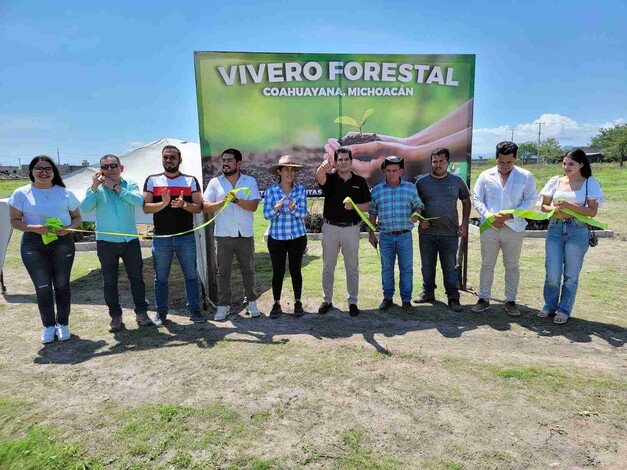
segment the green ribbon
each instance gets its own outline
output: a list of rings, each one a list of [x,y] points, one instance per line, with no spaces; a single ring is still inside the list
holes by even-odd
[[[373,232],[376,232],[376,229],[372,224],[366,215],[361,211],[350,197],[346,197],[343,201],[344,204],[349,203],[357,213],[360,217]]]
[[[246,187],[242,187],[234,189],[227,194],[224,205],[221,208],[210,220],[190,230],[174,234],[162,235],[149,235],[124,233],[100,231],[93,231],[77,229],[64,228],[61,221],[57,218],[53,218],[47,219],[45,225],[56,231],[62,229],[71,232],[77,232],[97,234],[102,234],[116,236],[129,236],[141,238],[169,238],[176,237],[188,234],[205,227],[212,223],[220,214],[231,203],[237,192],[244,191],[247,198],[250,194],[250,189]],[[51,232],[47,235],[41,235],[45,245],[48,244],[58,239],[58,234]]]
[[[438,219],[440,217],[433,217],[427,218],[423,217],[420,213],[416,212],[413,212],[410,218],[417,217],[422,220],[426,220],[425,221]]]
[[[52,229],[46,234],[41,234],[44,245],[47,245],[58,239],[58,235],[55,231],[62,229],[63,225],[62,221],[58,218],[47,218],[44,225]]]
[[[531,210],[523,209],[509,209],[499,211],[500,214],[511,214],[520,217],[532,220],[541,221],[550,219],[556,212],[556,208],[547,213],[539,213]],[[599,222],[591,218],[575,212],[570,209],[562,209],[560,212],[567,214],[580,221],[587,224],[607,231],[608,226],[607,224]],[[486,217],[486,219],[480,226],[480,233],[483,233],[490,228],[496,218],[496,214]]]

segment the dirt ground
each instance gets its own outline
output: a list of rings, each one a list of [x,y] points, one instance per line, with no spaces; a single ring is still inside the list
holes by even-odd
[[[627,334],[619,289],[625,292],[625,241],[604,241],[593,255],[604,269],[597,273],[589,263],[586,272],[611,292],[601,299],[593,286],[577,303],[583,313],[563,328],[536,317],[539,291],[525,292],[520,300],[524,315],[515,320],[506,316],[497,302],[487,314],[450,314],[443,303],[417,307],[411,316],[396,308],[382,315],[375,308],[380,297],[376,266],[364,265],[362,315],[351,319],[340,296],[337,303],[340,308],[324,316],[315,313],[319,304],[319,281],[306,287],[305,316],[299,319],[287,314],[277,320],[248,318],[236,307],[228,322],[193,325],[188,319],[183,306],[181,278],[173,269],[172,322],[163,328],[135,326],[131,308],[125,308],[126,331],[109,334],[98,269],[73,282],[72,339],[64,344],[39,345],[40,325],[31,281],[13,255],[4,274],[9,291],[0,302],[0,320],[5,329],[0,347],[0,401],[19,403],[21,410],[11,424],[3,422],[4,433],[19,433],[30,424],[50,426],[56,434],[101,460],[107,468],[177,468],[172,462],[178,447],[183,445],[199,468],[266,468],[622,468],[627,460],[627,359],[624,346]],[[197,409],[214,403],[233,411],[243,430],[239,435],[224,423],[216,428],[224,439],[157,447],[158,431],[147,432],[150,451],[137,450],[125,429],[134,410],[153,404],[175,404]],[[261,311],[268,313],[271,306],[268,279],[261,276]],[[308,269],[320,272],[320,247],[310,243]],[[523,284],[537,285],[542,268],[530,263]],[[531,257],[541,252],[542,246],[526,240],[525,252]],[[245,466],[240,463],[254,456],[270,466]],[[205,432],[188,421],[183,435]],[[127,284],[123,283],[123,306],[131,305]],[[461,302],[469,307],[477,298],[464,292]],[[152,278],[149,251],[145,250],[147,280]],[[97,265],[94,254],[77,254],[81,258]],[[335,286],[343,297],[341,269]],[[495,288],[500,289],[502,273],[497,273]],[[470,247],[477,255],[476,241]]]

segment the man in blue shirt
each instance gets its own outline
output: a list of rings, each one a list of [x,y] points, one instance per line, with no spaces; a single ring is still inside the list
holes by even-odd
[[[135,305],[136,321],[141,326],[153,325],[147,314],[147,306],[143,276],[143,260],[135,223],[135,207],[142,207],[143,198],[138,186],[135,182],[123,179],[121,175],[124,168],[116,155],[107,154],[100,159],[100,171],[93,174],[91,186],[87,190],[85,197],[81,204],[81,210],[85,212],[96,211],[96,231],[124,233],[124,237],[97,233],[97,253],[101,264],[104,281],[104,296],[111,319],[109,332],[117,332],[124,328],[118,292],[118,271],[120,257],[123,261],[131,287],[132,296]]]
[[[400,278],[399,286],[403,309],[409,312],[412,310],[411,303],[413,284],[413,249],[412,230],[418,219],[416,212],[420,212],[424,206],[418,195],[415,185],[401,179],[404,171],[404,161],[402,157],[388,156],[380,166],[385,174],[385,181],[378,184],[372,189],[372,200],[369,211],[370,222],[377,225],[379,233],[379,241],[374,232],[370,231],[370,242],[375,248],[379,243],[382,269],[383,300],[379,306],[379,310],[385,310],[393,305],[393,295],[395,290],[394,271],[395,259],[398,255]]]

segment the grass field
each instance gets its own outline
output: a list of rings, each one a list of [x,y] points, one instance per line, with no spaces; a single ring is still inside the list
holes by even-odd
[[[303,468],[391,469],[404,468],[449,469],[499,468],[623,468],[627,457],[627,364],[625,350],[627,323],[621,298],[627,287],[627,170],[598,164],[593,169],[609,201],[598,217],[617,233],[587,253],[572,321],[561,327],[536,317],[542,299],[544,240],[528,239],[523,244],[519,301],[523,315],[515,320],[504,314],[498,300],[486,314],[476,315],[468,309],[477,299],[472,292],[462,294],[463,314],[448,313],[441,286],[436,304],[416,307],[412,315],[396,307],[382,315],[375,309],[381,299],[379,259],[365,239],[361,246],[360,317],[348,317],[343,265],[337,264],[334,304],[339,308],[323,317],[315,313],[321,299],[321,250],[319,242],[309,241],[303,272],[306,315],[300,319],[287,314],[278,320],[248,318],[237,307],[228,322],[193,325],[186,318],[181,271],[173,268],[171,287],[173,323],[166,328],[139,328],[134,324],[128,283],[121,282],[127,330],[114,335],[107,332],[108,318],[102,297],[100,269],[95,253],[78,253],[73,271],[72,340],[43,347],[38,341],[41,329],[32,286],[19,258],[19,236],[11,239],[4,271],[8,292],[0,302],[0,321],[5,328],[0,350],[0,468],[19,469],[116,468],[217,468],[246,469]],[[256,215],[257,283],[262,311],[269,313],[271,268],[263,237],[267,223]],[[477,236],[469,239],[469,283],[477,285],[480,259]],[[539,188],[559,169],[532,166]],[[416,237],[414,256],[414,293],[421,291],[420,265]],[[498,266],[493,292],[498,299],[503,288],[503,270]],[[146,281],[153,277],[149,250],[144,250]],[[241,281],[234,275],[234,305],[241,301]],[[285,309],[291,308],[289,278],[284,289]],[[0,198],[15,189],[0,181]],[[147,282],[148,298],[153,299],[152,282]]]

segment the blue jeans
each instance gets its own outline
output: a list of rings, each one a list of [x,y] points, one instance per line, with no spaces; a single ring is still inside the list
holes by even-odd
[[[119,302],[118,281],[119,259],[123,260],[125,268],[130,285],[136,313],[147,313],[147,304],[145,294],[145,285],[143,277],[143,263],[139,239],[136,238],[127,242],[117,242],[97,241],[97,254],[102,267],[104,296],[111,318],[122,316],[122,310]]]
[[[38,307],[42,322],[44,327],[54,327],[57,323],[61,325],[68,325],[71,304],[70,275],[75,253],[75,246],[72,235],[61,236],[55,241],[47,245],[44,245],[41,235],[31,232],[24,232],[21,242],[21,257],[35,287]],[[57,311],[55,318],[54,303]],[[54,301],[53,298],[53,286],[54,288]]]
[[[436,282],[436,267],[438,255],[440,260],[440,265],[442,270],[445,289],[448,300],[459,300],[460,297],[458,289],[458,275],[456,267],[456,260],[458,245],[458,236],[451,236],[433,235],[425,233],[419,233],[419,243],[421,258],[421,269],[423,280],[423,292],[429,295],[433,294],[437,287]]]
[[[400,279],[399,287],[402,302],[410,302],[413,288],[413,243],[411,230],[402,234],[394,235],[384,232],[380,233],[379,242],[382,270],[382,281],[383,295],[385,299],[392,299],[395,291],[394,267],[397,256],[399,265]]]
[[[196,246],[194,233],[184,236],[165,238],[153,238],[152,252],[155,275],[154,289],[156,310],[163,318],[168,312],[168,280],[174,253],[176,255],[185,279],[186,305],[191,314],[199,310],[199,289],[196,265]]]
[[[589,247],[588,241],[589,237],[588,229],[585,224],[571,219],[565,219],[569,222],[562,220],[551,220],[549,225],[545,244],[546,254],[545,263],[546,275],[544,287],[544,298],[545,304],[543,310],[550,313],[556,312],[570,316],[575,300],[578,284],[579,274],[583,264],[584,257]]]

